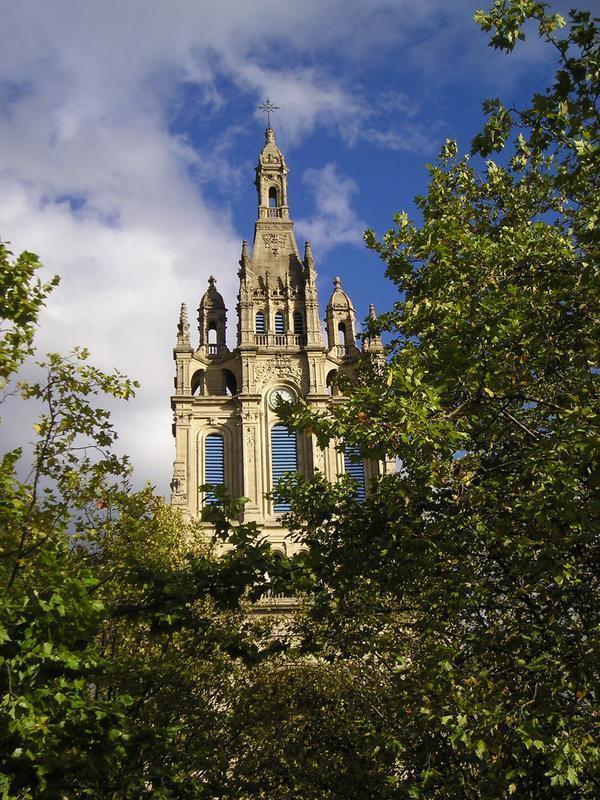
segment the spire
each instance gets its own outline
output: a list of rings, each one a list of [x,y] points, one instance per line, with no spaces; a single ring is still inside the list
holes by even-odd
[[[246,266],[250,260],[248,244],[247,240],[243,240],[242,244],[241,261],[242,266]]]
[[[178,325],[177,346],[177,350],[191,350],[189,335],[189,323],[186,303],[182,303],[181,305]]]
[[[379,333],[375,333],[373,330],[377,322],[377,317],[374,305],[370,303],[367,321],[367,332],[363,339],[363,352],[379,353],[383,352],[384,347]]]
[[[241,256],[239,262],[240,269],[238,271],[238,276],[243,283],[247,279],[247,271],[250,264],[250,259],[248,243],[245,239],[242,244]]]
[[[314,260],[312,252],[311,243],[308,239],[305,243],[304,263],[307,269],[314,269]]]

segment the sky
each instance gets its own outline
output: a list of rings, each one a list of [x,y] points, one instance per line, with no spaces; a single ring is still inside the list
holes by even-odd
[[[446,138],[455,138],[464,152],[483,123],[481,101],[492,96],[519,105],[550,83],[555,57],[532,35],[509,57],[491,49],[472,16],[487,0],[263,0],[259,3],[225,0],[0,0],[0,238],[16,253],[26,249],[39,254],[47,277],[59,273],[62,281],[47,303],[36,340],[39,350],[67,352],[76,344],[89,347],[94,364],[108,371],[116,368],[142,383],[135,400],[111,406],[121,449],[131,457],[138,485],[148,480],[166,494],[174,456],[169,399],[173,385],[173,351],[180,302],[187,302],[193,327],[198,303],[212,273],[229,309],[229,343],[234,344],[238,262],[242,238],[252,240],[257,202],[253,179],[266,121],[258,107],[267,96],[279,107],[271,122],[289,167],[289,203],[298,243],[311,239],[318,272],[322,314],[337,274],[363,320],[371,302],[383,312],[397,299],[378,258],[363,247],[363,230],[371,227],[380,235],[392,226],[393,212],[404,210],[414,217],[413,197],[427,189],[427,168]],[[30,417],[14,404],[3,412],[3,450],[33,436]],[[587,8],[599,12],[600,0],[588,0]],[[564,12],[568,4],[560,2],[553,7]]]

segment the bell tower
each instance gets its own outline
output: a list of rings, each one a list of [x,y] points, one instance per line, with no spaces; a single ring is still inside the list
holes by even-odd
[[[296,242],[288,201],[288,167],[269,123],[255,173],[258,204],[252,247],[244,240],[239,261],[236,348],[231,352],[226,345],[226,307],[212,276],[198,308],[199,338],[196,348],[191,345],[185,304],[181,311],[174,357],[176,364],[175,393],[172,397],[176,449],[172,485],[172,502],[190,517],[198,517],[205,503],[214,501],[211,492],[202,488],[204,484],[224,483],[231,495],[248,497],[243,517],[258,522],[274,547],[284,554],[294,549],[281,520],[286,505],[271,496],[278,478],[287,471],[298,471],[308,476],[318,469],[331,481],[348,471],[367,489],[369,477],[385,468],[382,464],[358,462],[341,448],[320,449],[313,437],[289,431],[277,416],[277,398],[302,399],[317,411],[335,401],[335,378],[338,373],[351,372],[361,356],[355,341],[355,310],[338,277],[326,313],[327,344],[321,327],[315,263],[310,242],[305,243],[302,258]],[[367,347],[364,357],[372,357]]]

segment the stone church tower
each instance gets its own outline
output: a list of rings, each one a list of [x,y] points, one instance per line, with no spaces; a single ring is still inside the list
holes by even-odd
[[[331,481],[348,471],[358,479],[360,492],[367,490],[369,478],[384,466],[358,460],[353,452],[318,448],[314,438],[288,431],[277,418],[276,397],[291,399],[303,398],[316,410],[336,401],[335,375],[352,369],[360,355],[356,342],[355,310],[338,277],[326,309],[326,341],[322,333],[314,261],[309,241],[300,256],[289,211],[287,183],[288,166],[276,143],[273,129],[268,127],[256,170],[258,212],[252,249],[243,241],[238,274],[240,281],[237,308],[237,339],[235,349],[229,350],[226,341],[226,309],[212,276],[198,307],[199,346],[191,345],[186,305],[182,304],[174,356],[176,364],[175,393],[171,399],[176,447],[172,487],[172,503],[194,519],[200,514],[203,504],[212,499],[199,489],[204,483],[225,484],[232,496],[246,496],[245,519],[257,521],[275,548],[285,554],[291,550],[280,518],[286,507],[265,497],[281,474],[296,470],[308,476],[318,469]],[[378,337],[362,347],[380,358],[383,348]]]

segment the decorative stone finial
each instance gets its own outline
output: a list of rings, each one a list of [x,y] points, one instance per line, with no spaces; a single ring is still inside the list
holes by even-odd
[[[341,289],[341,280],[339,276],[336,276],[334,279],[333,284],[336,290],[337,289]]]
[[[216,279],[211,275],[208,280],[209,285],[210,287],[214,287],[216,283]]]
[[[383,344],[380,335],[368,330],[366,335],[363,339],[363,351],[379,354],[383,352]],[[368,320],[369,324],[376,322],[377,317],[374,305],[370,303],[369,307]]]
[[[245,239],[242,244],[241,256],[239,262],[240,269],[238,272],[238,277],[243,281],[245,281],[247,277],[247,270],[249,266],[250,262],[249,249],[248,244]]]
[[[275,139],[274,130],[271,128],[267,128],[265,131],[265,140],[268,145],[270,143],[275,144]]]
[[[307,240],[305,243],[305,252],[304,259],[306,267],[314,265],[314,260],[311,246],[311,242]]]
[[[181,304],[178,326],[177,346],[190,348],[189,329],[189,323],[186,303]]]

